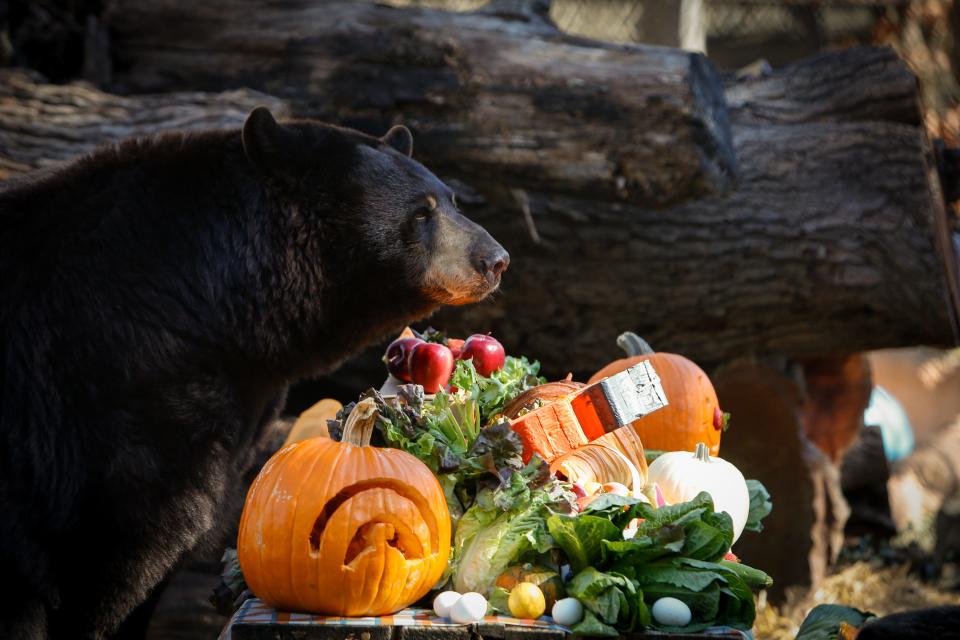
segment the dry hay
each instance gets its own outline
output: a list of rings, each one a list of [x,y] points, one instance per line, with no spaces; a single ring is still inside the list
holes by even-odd
[[[878,568],[864,561],[847,566],[825,580],[821,587],[813,594],[806,590],[788,590],[786,602],[780,607],[758,603],[757,619],[754,628],[754,635],[759,640],[792,640],[808,611],[816,605],[825,603],[845,605],[882,615],[908,610],[945,604],[960,605],[960,594],[940,590],[908,575],[908,565]]]

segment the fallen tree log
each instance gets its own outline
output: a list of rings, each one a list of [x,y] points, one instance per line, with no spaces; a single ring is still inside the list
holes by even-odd
[[[474,216],[505,242],[514,258],[498,304],[444,311],[436,325],[493,329],[520,352],[540,355],[551,372],[582,367],[587,373],[616,355],[615,337],[626,328],[645,336],[658,349],[683,353],[709,366],[742,356],[773,354],[801,358],[915,344],[948,344],[954,341],[956,297],[952,297],[946,265],[956,269],[956,255],[937,229],[946,219],[935,176],[930,175],[929,152],[914,101],[905,100],[897,89],[886,96],[872,85],[870,72],[889,79],[892,66],[908,79],[908,71],[888,50],[858,50],[822,57],[803,64],[810,84],[776,100],[764,86],[782,84],[795,70],[787,67],[766,78],[749,81],[753,87],[732,86],[731,118],[740,177],[731,194],[658,210],[529,191],[525,197],[540,242],[529,235],[518,205],[504,199],[481,206]],[[762,110],[776,117],[753,117],[760,109],[751,96],[763,101]],[[814,101],[797,100],[800,95],[817,95]],[[848,78],[850,86],[829,80]],[[866,114],[885,114],[883,121]]]
[[[502,206],[486,207],[472,215],[504,242],[514,259],[498,304],[444,311],[439,326],[495,328],[504,340],[524,352],[550,357],[549,364],[597,368],[615,353],[615,337],[626,328],[644,335],[659,349],[687,354],[701,362],[715,363],[740,355],[775,353],[798,357],[916,344],[947,344],[952,338],[944,275],[934,244],[932,201],[928,194],[918,129],[890,123],[816,124],[800,127],[766,126],[740,131],[736,139],[744,179],[729,198],[700,201],[665,212],[531,192],[526,195],[540,243],[529,236],[518,207],[507,217]]]
[[[675,49],[605,44],[563,34],[540,13],[491,10],[469,13],[397,8],[362,2],[223,0],[211,4],[187,0],[114,0],[104,17],[111,30],[117,83],[124,90],[144,91],[198,89],[217,91],[245,85],[289,100],[297,112],[383,133],[398,116],[416,132],[418,154],[431,164],[530,188],[651,204],[662,204],[726,191],[735,168],[720,81],[703,55]]]
[[[279,114],[287,115],[289,111],[284,101],[255,91],[237,90],[220,93],[186,92],[126,97],[107,94],[85,83],[61,85],[46,84],[40,76],[24,70],[0,70],[0,178],[51,165],[87,152],[101,144],[133,136],[141,136],[168,130],[238,127],[252,108],[263,103]]]
[[[610,356],[616,335],[627,327],[645,334],[658,348],[681,351],[710,364],[746,353],[774,353],[799,357],[888,346],[951,343],[956,329],[956,259],[920,119],[916,80],[891,50],[859,50],[820,57],[761,77],[731,83],[718,101],[699,57],[664,49],[600,44],[561,35],[538,14],[452,13],[331,3],[320,10],[301,2],[277,4],[260,13],[255,35],[239,10],[201,9],[186,0],[117,1],[108,14],[121,81],[129,88],[223,87],[241,83],[283,95],[301,111],[353,123],[402,120],[413,127],[421,159],[477,196],[468,211],[504,241],[514,260],[497,304],[445,311],[436,322],[457,329],[494,329],[515,349],[541,356],[549,371],[578,366],[588,371]],[[737,179],[731,193],[692,187],[690,163],[678,163],[676,153],[724,149],[724,101],[728,102],[735,149],[699,166],[701,178],[731,166],[720,158],[737,157]],[[583,162],[612,166],[624,147],[644,148],[622,197],[616,172],[585,180]],[[699,117],[699,132],[717,132],[706,147],[691,146],[691,130],[676,124],[677,107]],[[156,24],[180,24],[189,16],[194,26],[190,31],[152,30]],[[204,55],[196,55],[189,43],[203,40]],[[247,0],[227,0],[228,7],[242,8]],[[682,165],[683,180],[666,179]]]
[[[383,93],[381,110],[334,100],[341,122],[405,119],[416,128],[417,156],[457,187],[466,212],[483,224],[510,250],[514,260],[496,302],[442,311],[432,322],[456,332],[493,330],[513,351],[538,356],[548,374],[590,373],[616,354],[615,337],[626,328],[642,334],[657,348],[685,353],[707,366],[740,356],[774,354],[798,358],[884,347],[951,343],[954,333],[946,265],[957,266],[951,243],[938,243],[937,227],[946,221],[918,112],[913,78],[892,51],[861,49],[826,56],[727,86],[738,176],[732,191],[665,207],[636,205],[617,196],[577,195],[550,180],[526,180],[541,166],[533,155],[511,181],[498,172],[478,171],[469,145],[460,138],[439,146],[422,90],[408,110],[396,82],[369,86]],[[340,84],[326,75],[312,83],[287,87],[295,111],[328,109],[327,98]],[[372,353],[337,374],[350,387],[368,385],[379,377],[381,365]],[[227,86],[242,79],[234,68],[219,77],[213,67],[191,76],[199,85]],[[604,146],[571,118],[561,134],[577,141],[583,151]],[[509,21],[488,14],[483,21],[500,20],[517,39],[531,23],[536,34],[547,28],[530,19]],[[625,73],[610,51],[631,53],[635,47],[600,48],[606,76]],[[458,110],[453,94],[437,108],[440,129],[449,126]],[[0,130],[30,130],[36,120],[0,114]],[[486,112],[493,130],[511,131],[512,112]],[[303,39],[313,28],[292,20],[301,10],[296,2],[286,27]],[[343,42],[354,43],[359,22],[328,20],[341,26]],[[120,55],[129,63],[137,42],[120,31]],[[213,31],[223,21],[203,9],[202,33]],[[620,121],[624,139],[651,121]],[[173,1],[145,3],[147,7],[178,6],[182,23],[190,9]],[[19,151],[0,140],[0,156],[16,161]],[[244,54],[251,66],[263,44],[257,39]],[[377,65],[349,58],[364,74]],[[415,20],[446,20],[418,9]],[[63,142],[39,136],[36,147]],[[466,51],[452,33],[451,49]],[[171,49],[168,53],[176,61],[188,53]],[[261,36],[269,44],[280,36],[275,33]],[[588,42],[575,40],[588,58]],[[81,115],[88,109],[80,102],[72,107]],[[146,46],[151,61],[164,59]],[[409,35],[412,50],[422,35]],[[334,3],[328,9],[355,13]]]

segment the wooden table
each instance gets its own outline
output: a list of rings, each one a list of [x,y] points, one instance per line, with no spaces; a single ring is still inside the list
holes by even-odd
[[[327,618],[302,614],[276,612],[255,598],[244,603],[221,634],[220,640],[485,640],[565,640],[570,636],[565,629],[545,618],[535,621],[522,621],[502,616],[489,616],[480,623],[473,625],[457,625],[436,617],[427,609],[409,609],[392,616],[349,619]],[[749,640],[751,636],[738,631],[717,629],[711,633],[695,634],[667,634],[656,632],[630,634],[622,636],[631,640],[704,640],[708,638],[728,638],[732,640]]]

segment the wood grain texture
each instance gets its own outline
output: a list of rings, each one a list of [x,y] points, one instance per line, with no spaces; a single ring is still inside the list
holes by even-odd
[[[739,159],[737,182],[726,195],[702,196],[667,207],[630,203],[613,194],[573,193],[517,171],[511,184],[498,172],[478,169],[469,139],[429,137],[452,123],[444,100],[431,112],[422,92],[406,106],[393,94],[375,111],[382,120],[416,119],[415,155],[455,187],[465,212],[489,229],[513,255],[501,292],[487,303],[445,310],[430,321],[457,334],[493,331],[511,351],[541,358],[546,373],[560,377],[571,369],[584,379],[618,354],[615,337],[628,328],[648,338],[655,348],[682,353],[707,367],[741,355],[779,354],[797,358],[886,347],[950,343],[953,338],[946,270],[957,261],[946,228],[939,186],[916,110],[915,84],[902,62],[890,50],[860,49],[824,56],[754,79],[727,82],[735,155]],[[46,86],[14,73],[0,81],[0,166],[6,173],[41,166],[122,136],[170,128],[238,124],[249,107],[262,101],[283,114],[287,101],[247,91],[116,96],[81,85]],[[338,373],[347,387],[363,388],[383,376],[378,352],[371,351]],[[571,114],[569,121],[550,125],[585,149],[604,147],[587,118],[582,128]],[[513,111],[485,112],[489,130],[512,131]],[[545,141],[530,139],[527,173],[537,172]],[[421,32],[411,27],[408,48],[420,51]],[[520,27],[545,30],[553,28],[518,20]],[[362,74],[366,64],[351,57],[349,65]],[[495,136],[487,141],[499,149],[505,138]],[[411,15],[435,19],[432,12],[413,11]],[[516,158],[510,146],[498,151]],[[608,59],[617,48],[597,54]],[[345,120],[359,117],[347,109]],[[574,41],[587,52],[586,41]]]
[[[723,459],[735,465],[746,477],[760,480],[773,497],[774,509],[764,520],[762,533],[745,532],[737,542],[735,552],[747,564],[761,569],[774,577],[774,583],[766,592],[771,602],[781,603],[790,585],[812,585],[828,566],[829,558],[815,542],[825,537],[826,525],[821,519],[822,502],[818,495],[820,480],[808,463],[812,445],[804,439],[801,417],[803,406],[802,376],[782,362],[760,362],[743,359],[720,367],[712,376],[721,404],[732,416],[729,430],[724,435],[720,453]]]
[[[214,93],[192,91],[127,97],[108,94],[82,82],[59,85],[45,83],[41,77],[22,70],[0,69],[0,180],[18,173],[48,166],[87,152],[98,145],[133,136],[147,135],[168,130],[238,127],[252,108],[260,104],[266,105],[279,114],[289,113],[285,103],[275,97],[245,89]]]
[[[335,120],[380,134],[394,121],[404,121],[415,133],[417,155],[431,166],[455,167],[463,173],[485,175],[504,184],[656,205],[722,192],[728,189],[735,166],[720,80],[703,55],[668,48],[607,44],[566,35],[539,14],[490,11],[460,13],[414,8],[397,9],[371,3],[231,0],[203,4],[190,0],[115,0],[106,14],[113,38],[115,79],[124,90],[148,91],[193,89],[222,90],[243,85],[288,99],[298,114]]]
[[[741,181],[728,198],[708,199],[662,211],[534,192],[527,193],[541,243],[531,241],[518,209],[492,203],[469,213],[503,243],[514,258],[495,303],[443,310],[433,322],[453,332],[493,330],[515,352],[537,355],[548,370],[591,373],[620,354],[614,343],[620,332],[633,329],[659,350],[682,353],[701,363],[716,363],[742,355],[779,353],[796,357],[916,344],[947,344],[952,338],[943,271],[934,247],[933,214],[923,163],[922,135],[918,128],[888,122],[753,126],[736,130],[736,149],[741,161]]]
[[[727,79],[726,99],[731,120],[738,124],[764,123],[797,124],[818,121],[886,121],[914,125],[921,125],[922,115],[918,98],[917,79],[891,48],[871,48],[840,50],[798,62],[757,78]]]

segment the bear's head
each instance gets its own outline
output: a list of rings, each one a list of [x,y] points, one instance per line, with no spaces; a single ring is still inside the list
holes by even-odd
[[[308,120],[277,121],[267,109],[260,107],[251,112],[242,128],[243,153],[270,192],[278,196],[284,215],[298,217],[297,233],[315,241],[302,243],[317,250],[324,281],[357,287],[359,279],[420,299],[420,308],[479,301],[496,289],[509,263],[509,254],[481,227],[460,213],[452,190],[412,157],[412,134],[404,126],[396,126],[380,139],[357,131]]]

